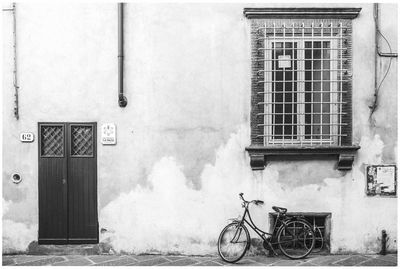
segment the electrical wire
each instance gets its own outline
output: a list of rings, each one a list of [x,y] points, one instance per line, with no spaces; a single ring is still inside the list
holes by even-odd
[[[371,111],[370,116],[370,120],[372,117],[372,115],[375,111],[377,107],[378,97],[379,91],[389,72],[391,67],[392,61],[392,57],[390,57],[389,64],[382,79],[379,84],[375,89],[375,95],[374,93],[375,98],[374,102],[370,107]],[[379,31],[378,24],[378,12],[377,8],[374,12],[375,30],[385,41],[388,46],[390,53],[391,55],[392,53],[392,49],[390,43],[380,30]],[[376,49],[377,54],[379,51],[379,46],[377,41],[375,45]]]
[[[388,46],[390,53],[391,55],[392,53],[392,49],[390,43],[387,39],[381,32],[377,26],[377,18],[375,15],[376,26],[376,30],[385,41]],[[378,92],[382,84],[386,78],[391,67],[392,61],[393,58],[391,56],[390,59],[389,64],[384,76],[379,84],[379,85],[376,90],[376,92]],[[377,47],[377,51],[379,51],[379,47],[377,43],[376,45]]]

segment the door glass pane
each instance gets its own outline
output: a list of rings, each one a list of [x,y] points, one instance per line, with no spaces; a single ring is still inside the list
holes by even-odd
[[[297,77],[297,42],[276,42],[272,44],[272,95],[272,126],[273,139],[297,139]]]
[[[44,157],[63,157],[64,153],[64,135],[63,126],[56,126],[42,125],[41,128],[41,156]]]
[[[305,43],[305,122],[305,139],[330,139],[330,106],[330,83],[330,77],[331,73],[330,66],[330,41],[309,41]]]
[[[71,156],[93,156],[93,133],[92,126],[71,126]]]

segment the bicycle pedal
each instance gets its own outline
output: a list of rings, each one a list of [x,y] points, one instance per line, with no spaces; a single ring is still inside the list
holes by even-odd
[[[271,250],[271,248],[269,244],[267,243],[269,242],[263,241],[263,245],[264,249],[269,250]]]

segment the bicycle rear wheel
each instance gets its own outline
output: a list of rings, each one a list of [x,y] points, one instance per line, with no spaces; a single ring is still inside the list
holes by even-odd
[[[284,255],[292,259],[299,259],[304,258],[311,253],[314,247],[315,243],[315,235],[310,225],[306,222],[302,220],[292,220],[281,226],[278,232],[278,244],[280,249]]]
[[[248,231],[246,227],[242,225],[237,222],[234,222],[227,225],[222,231],[219,237],[218,242],[218,252],[221,258],[225,261],[230,263],[234,263],[240,260],[245,254],[250,244],[250,236]]]
[[[313,253],[319,252],[323,250],[324,246],[324,237],[320,228],[316,227],[314,228],[315,238],[315,244],[314,246]]]

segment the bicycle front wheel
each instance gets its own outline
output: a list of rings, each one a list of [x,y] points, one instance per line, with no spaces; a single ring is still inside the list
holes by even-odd
[[[234,222],[227,225],[222,231],[219,237],[218,242],[218,252],[221,258],[225,261],[230,263],[234,263],[240,260],[245,254],[250,244],[250,236],[248,231],[246,227],[237,222]]]
[[[281,226],[278,232],[278,244],[280,249],[284,255],[292,259],[299,259],[304,258],[311,253],[314,247],[315,243],[315,235],[310,225],[306,222],[302,220],[293,220],[286,223]]]

